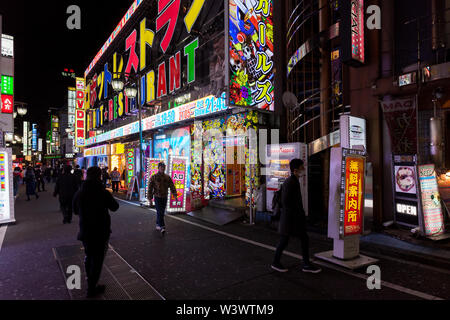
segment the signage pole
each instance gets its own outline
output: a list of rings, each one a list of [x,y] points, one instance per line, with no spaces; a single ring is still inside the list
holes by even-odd
[[[140,78],[138,75],[137,85],[138,89],[138,93],[137,102],[139,110],[139,184],[142,188],[143,184],[143,168],[144,170],[143,158],[142,151],[143,153],[142,146],[143,139],[142,130],[142,110],[140,98],[141,96],[141,87]],[[137,191],[139,191],[139,195],[141,194],[140,190]],[[139,199],[140,202],[143,199]]]

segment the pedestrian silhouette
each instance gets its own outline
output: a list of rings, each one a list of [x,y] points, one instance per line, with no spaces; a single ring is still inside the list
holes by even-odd
[[[26,184],[26,189],[27,201],[30,201],[30,195],[35,195],[37,200],[39,197],[36,191],[36,179],[34,171],[32,167],[28,165],[24,179]]]
[[[63,168],[63,174],[59,177],[57,179],[53,195],[55,198],[58,194],[59,196],[60,207],[63,215],[63,224],[69,223],[70,224],[72,220],[72,204],[73,198],[75,194],[79,187],[78,181],[76,177],[71,173],[72,167],[68,165]]]
[[[93,297],[104,292],[106,286],[102,285],[97,285],[100,277],[103,263],[108,247],[108,244],[111,232],[111,218],[108,210],[117,211],[119,207],[118,202],[114,199],[110,192],[105,189],[102,182],[102,170],[98,167],[90,167],[87,171],[87,178],[73,199],[73,206],[75,214],[79,215],[79,229],[78,240],[82,241],[86,256],[85,263],[88,285],[88,289],[87,298]]]

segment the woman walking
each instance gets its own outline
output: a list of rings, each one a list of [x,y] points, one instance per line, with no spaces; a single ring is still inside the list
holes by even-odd
[[[24,178],[26,185],[27,202],[28,201],[30,201],[30,195],[35,195],[37,200],[39,198],[38,194],[36,192],[36,178],[34,172],[34,171],[31,166],[28,166],[26,172],[25,178]]]

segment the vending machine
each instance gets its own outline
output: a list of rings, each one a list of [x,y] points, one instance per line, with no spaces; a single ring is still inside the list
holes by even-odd
[[[296,158],[304,161],[305,173],[300,179],[303,204],[306,215],[308,215],[308,149],[306,144],[298,143],[292,143],[288,144],[276,144],[267,146],[267,159],[268,167],[266,181],[266,201],[267,211],[272,212],[272,200],[275,192],[279,190],[285,181],[291,174],[289,165],[291,160]]]

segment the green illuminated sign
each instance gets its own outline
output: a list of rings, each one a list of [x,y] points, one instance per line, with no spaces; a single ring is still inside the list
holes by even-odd
[[[4,94],[13,95],[13,77],[10,76],[6,76],[2,75],[1,78],[1,93]]]

